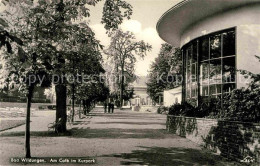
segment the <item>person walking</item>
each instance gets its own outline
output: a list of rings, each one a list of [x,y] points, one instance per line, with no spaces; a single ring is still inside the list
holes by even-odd
[[[114,113],[114,103],[112,101],[111,106],[111,113]]]
[[[104,113],[108,112],[107,111],[107,102],[105,100],[104,105]]]
[[[110,113],[111,107],[111,103],[109,101],[108,106],[108,113]]]

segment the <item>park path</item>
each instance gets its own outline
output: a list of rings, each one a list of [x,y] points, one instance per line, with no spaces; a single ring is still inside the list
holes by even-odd
[[[176,166],[181,165],[226,165],[219,157],[211,154],[203,150],[196,144],[184,138],[166,132],[165,128],[166,116],[153,113],[144,113],[134,112],[130,110],[115,110],[115,114],[104,114],[102,108],[95,108],[89,116],[85,116],[81,119],[77,119],[72,125],[68,125],[69,130],[69,134],[56,136],[52,132],[44,131],[47,130],[46,125],[54,119],[55,114],[50,112],[46,113],[39,112],[37,117],[32,117],[31,148],[32,157],[90,157],[96,160],[96,165],[168,165]],[[10,157],[23,157],[24,151],[24,139],[23,134],[24,125],[0,133],[0,165],[10,165],[9,160]],[[34,126],[32,125],[38,123],[39,130]],[[71,165],[67,163],[65,165]]]

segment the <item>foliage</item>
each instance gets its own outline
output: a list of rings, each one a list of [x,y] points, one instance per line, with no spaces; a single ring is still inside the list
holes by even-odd
[[[158,106],[157,113],[159,114],[166,113],[169,109],[169,108],[164,106],[160,106],[159,108]]]
[[[170,107],[169,108],[169,115],[184,116],[193,117],[195,114],[196,108],[194,107],[190,104],[187,102],[185,102],[181,104],[177,103],[173,105]]]
[[[83,28],[78,28],[78,31],[74,34],[74,38],[72,43],[73,43],[70,49],[68,56],[66,56],[65,69],[68,78],[69,76],[70,78],[67,83],[68,87],[68,96],[70,96],[72,100],[73,111],[74,113],[74,104],[75,100],[87,100],[91,102],[99,100],[105,100],[106,96],[108,90],[104,86],[98,78],[100,74],[105,72],[101,64],[102,58],[99,48],[103,48],[95,38],[95,34],[86,26]],[[88,39],[87,39],[82,36],[88,36]],[[86,40],[91,40],[91,42],[87,42]],[[86,92],[83,94],[80,92]],[[74,115],[72,112],[72,116]]]
[[[129,99],[133,98],[134,93],[134,89],[132,88],[129,89],[124,91],[126,92],[123,93],[123,99],[126,101],[131,100]]]
[[[151,66],[151,70],[149,74],[149,77],[147,85],[147,92],[153,101],[158,102],[159,102],[159,93],[166,89],[171,89],[177,87],[181,84],[181,80],[180,82],[179,77],[181,74],[181,63],[182,65],[181,58],[181,53],[179,48],[176,48],[166,43],[162,44],[159,55],[152,64]]]
[[[202,101],[199,105],[200,106],[193,106],[195,105],[188,101],[186,101],[182,103],[181,104],[177,103],[173,105],[169,108],[169,114],[172,115],[180,116],[197,117],[202,118],[207,117],[216,118],[219,112],[221,107],[220,100],[213,98],[209,99],[211,100],[206,101]]]
[[[221,115],[222,118],[235,121],[252,122],[260,122],[260,88],[249,90],[251,89],[238,89],[234,90],[228,95],[224,98],[224,103],[223,112]]]
[[[169,113],[167,114],[172,115],[180,116],[181,114],[181,113],[183,106],[181,104],[177,103],[169,107]]]
[[[26,139],[25,147],[26,157],[30,158],[30,106],[34,87],[38,85],[46,87],[50,86],[50,75],[57,75],[62,76],[67,73],[72,74],[78,73],[74,60],[74,56],[79,58],[78,61],[82,62],[84,57],[88,57],[88,73],[95,69],[95,73],[101,70],[99,59],[91,66],[91,59],[99,53],[99,46],[102,50],[102,47],[97,40],[95,40],[94,34],[86,23],[84,23],[84,19],[90,16],[88,5],[94,5],[101,0],[81,0],[77,1],[65,0],[40,0],[36,1],[30,0],[4,0],[0,2],[8,7],[0,16],[0,48],[5,45],[6,51],[1,58],[1,83],[5,83],[6,87],[10,85],[16,84],[20,85],[20,88],[27,96]],[[115,30],[125,17],[129,18],[132,13],[131,5],[121,0],[106,0],[104,7],[102,24],[104,22],[106,30]],[[57,104],[56,115],[56,122],[60,117],[62,122],[61,128],[62,132],[66,132],[66,82],[62,82],[60,76],[56,89]],[[96,87],[106,89],[101,86],[96,86],[91,83],[92,91]],[[11,42],[18,43],[12,47]],[[121,9],[125,10],[123,15]],[[14,35],[8,32],[16,33]],[[92,66],[96,66],[100,69],[98,69]],[[18,46],[23,44],[24,47]]]
[[[124,1],[120,0],[106,0],[103,9],[103,15],[101,23],[104,23],[105,25],[105,29],[113,30],[117,30],[119,25],[123,22],[123,18],[125,17],[129,19],[132,14],[132,6],[128,3]],[[123,10],[123,14],[121,14],[122,12]]]
[[[23,45],[23,43],[20,39],[15,36],[9,34],[7,31],[0,28],[0,48],[2,48],[2,46],[6,46],[6,47],[8,53],[12,53],[12,48],[10,43],[13,42],[15,42],[20,45]]]
[[[76,98],[79,100],[86,100],[90,102],[99,101],[105,101],[109,95],[109,90],[107,86],[105,84],[98,81],[96,81],[92,80],[92,81],[78,85],[76,89]]]
[[[90,16],[88,5],[94,5],[101,0],[88,0],[78,1],[60,0],[56,1],[46,0],[33,1],[27,0],[23,0],[17,1],[12,0],[8,1],[3,1],[4,4],[18,12],[16,13],[12,13],[12,9],[4,14],[0,21],[2,26],[6,26],[5,18],[11,22],[14,29],[20,29],[20,35],[23,39],[29,41],[25,44],[29,47],[37,48],[37,56],[45,60],[41,63],[52,73],[63,73],[68,69],[64,65],[64,60],[79,53],[79,51],[86,51],[80,55],[91,56],[96,56],[90,49],[100,46],[97,40],[94,39],[94,34],[86,23],[85,24],[83,19]],[[117,28],[118,24],[122,22],[123,18],[129,18],[132,13],[131,5],[121,0],[114,1],[110,0],[106,0],[104,7],[103,18],[102,23],[104,23],[107,30],[109,30]],[[5,31],[4,35],[1,39],[1,45],[7,45],[8,50],[12,50],[9,46],[9,38],[14,41],[21,44],[22,42],[16,37],[11,35]],[[89,69],[96,70],[95,63],[91,63],[91,57],[87,61]],[[126,11],[122,15],[122,10]],[[94,68],[89,65],[93,64]],[[33,45],[29,43],[33,41]],[[78,43],[82,43],[79,47]],[[81,67],[81,64],[76,66]],[[71,64],[70,62],[65,65]]]
[[[202,117],[215,118],[220,118],[220,113],[222,112],[221,99],[219,98],[211,98],[207,100],[206,101],[202,99],[202,100],[198,107],[197,108],[197,113],[196,113],[198,117]]]
[[[260,87],[260,73],[253,73],[249,71],[243,70],[239,70],[242,75],[244,75],[245,78],[249,78],[251,81],[248,86],[248,89],[252,90]],[[256,59],[260,62],[260,56],[255,55]]]
[[[118,82],[116,82],[118,88],[115,90],[120,91],[120,102],[122,106],[122,104],[123,96],[127,87],[129,83],[134,81],[135,76],[134,73],[136,60],[137,62],[136,56],[138,56],[142,58],[146,55],[146,53],[152,49],[152,46],[147,43],[143,41],[135,41],[135,37],[134,34],[128,31],[124,32],[120,29],[116,31],[111,33],[111,42],[108,49],[104,51],[108,56],[108,60],[113,61],[114,65],[112,70],[114,71],[113,74],[118,78]]]
[[[231,92],[231,93],[224,96],[223,102],[223,106],[222,110],[220,110],[217,116],[224,119],[236,121],[251,122],[260,122],[260,74],[255,74],[248,71],[242,70],[240,70],[241,74],[250,79],[251,81],[248,86],[247,88],[236,89]],[[260,58],[259,56],[254,56],[259,60],[260,62]]]
[[[213,98],[208,101],[200,103],[198,107],[192,105],[187,102],[181,104],[177,104],[173,105],[169,108],[169,115],[182,116],[194,117],[203,118],[207,117],[208,118],[237,121],[248,122],[253,122],[257,123],[260,122],[260,96],[260,90],[259,88],[252,90],[243,88],[241,89],[237,89],[233,90],[230,94],[225,95],[223,99],[222,108],[221,105],[221,100],[219,99]]]
[[[11,43],[14,42],[20,45],[21,46],[23,45],[23,41],[19,38],[14,35],[10,34],[6,29],[9,29],[9,26],[7,22],[6,18],[1,18],[0,16],[0,49],[4,46],[5,46],[8,53],[12,53],[12,48]]]

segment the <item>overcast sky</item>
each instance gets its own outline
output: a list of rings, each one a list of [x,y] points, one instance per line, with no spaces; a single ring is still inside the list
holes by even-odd
[[[156,30],[156,26],[157,22],[162,15],[169,9],[173,6],[183,0],[125,0],[133,6],[133,14],[130,20],[125,20],[121,26],[122,29],[126,31],[126,30],[134,32],[137,39],[147,42],[152,45],[153,49],[152,51],[148,53],[144,60],[138,59],[136,66],[136,75],[147,75],[151,63],[158,55],[161,45],[163,42],[158,35]],[[101,21],[103,2],[100,2],[99,4],[91,9],[90,25],[93,29],[96,34],[97,39],[101,41],[104,46],[108,46],[110,41],[105,32],[104,26],[100,23]]]

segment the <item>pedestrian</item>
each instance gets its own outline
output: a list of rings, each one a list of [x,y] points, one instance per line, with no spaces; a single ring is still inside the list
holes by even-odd
[[[114,113],[114,103],[112,101],[111,106],[111,112]]]
[[[110,113],[111,107],[111,103],[109,101],[108,106],[108,113]]]
[[[104,105],[104,113],[108,112],[107,111],[107,102],[105,100]]]

